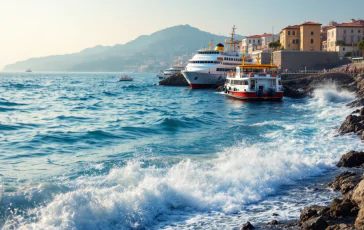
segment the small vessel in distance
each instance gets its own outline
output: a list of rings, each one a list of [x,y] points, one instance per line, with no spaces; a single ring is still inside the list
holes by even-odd
[[[165,70],[161,70],[159,74],[157,74],[157,77],[161,80],[165,79],[166,78],[171,76],[176,73],[179,73],[186,68],[184,67],[186,66],[180,65],[176,66],[172,66],[171,68]]]
[[[283,87],[281,81],[281,76],[278,71],[278,67],[271,62],[270,64],[260,64],[260,59],[258,56],[256,64],[245,64],[244,59],[241,66],[236,67],[236,72],[229,72],[227,76],[225,84],[223,90],[227,96],[239,99],[246,100],[281,100],[283,96]]]
[[[133,81],[133,78],[127,75],[125,75],[121,76],[118,80],[119,81]]]
[[[24,72],[32,72],[32,70],[30,69],[28,69]]]

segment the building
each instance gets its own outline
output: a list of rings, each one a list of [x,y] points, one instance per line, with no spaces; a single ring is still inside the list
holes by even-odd
[[[246,36],[243,40],[242,38],[241,49],[241,53],[246,54],[252,54],[253,51],[258,50],[269,48],[269,45],[271,42],[279,40],[279,36],[265,33],[261,35],[255,35],[247,37]]]
[[[241,52],[241,53],[245,54],[249,53],[249,47],[251,51],[259,45],[260,46],[262,41],[261,36],[262,35],[251,35],[253,36],[249,36],[242,39]]]
[[[282,49],[287,50],[315,51],[321,51],[321,24],[314,22],[306,22],[300,25],[289,26],[283,29],[280,33],[280,41],[282,45]]]
[[[300,31],[300,27],[299,25],[295,25],[293,26],[289,26],[283,29],[282,30],[280,33],[280,38],[281,48],[285,50],[299,50]]]
[[[352,19],[351,22],[338,24],[327,29],[327,51],[339,52],[339,57],[350,56],[358,56],[362,55],[360,49],[355,45],[359,42],[364,39],[364,21],[360,20],[356,21]]]

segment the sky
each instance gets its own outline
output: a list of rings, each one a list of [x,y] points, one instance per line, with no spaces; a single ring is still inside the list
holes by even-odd
[[[236,25],[238,34],[245,35],[261,34],[265,32],[270,33],[273,27],[275,34],[288,25],[300,24],[306,21],[312,21],[319,22],[325,25],[330,21],[345,22],[353,18],[364,18],[364,0],[348,0],[342,1],[334,0],[307,0],[303,1],[281,0],[262,0],[258,1],[248,0],[160,0],[10,0],[0,0],[0,71],[5,65],[33,57],[37,57],[78,52],[86,48],[98,45],[108,45],[123,44],[136,38],[140,35],[149,34],[168,27],[184,24],[188,24],[201,30],[217,34],[228,35],[233,25]]]

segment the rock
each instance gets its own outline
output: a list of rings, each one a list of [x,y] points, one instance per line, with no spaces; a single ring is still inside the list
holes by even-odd
[[[339,129],[339,133],[342,134],[349,133],[353,132],[359,135],[363,133],[364,129],[364,116],[361,116],[349,115]]]
[[[357,186],[354,190],[352,196],[351,195],[351,200],[357,204],[360,208],[364,208],[364,180],[362,180]]]
[[[360,114],[358,115],[363,116],[364,116],[364,106],[362,109],[361,107]]]
[[[357,167],[362,165],[363,163],[364,165],[364,152],[362,152],[350,151],[350,152],[343,155],[340,160],[337,164],[338,167]]]
[[[279,216],[279,214],[275,213],[273,213],[272,216]]]
[[[273,220],[268,223],[270,225],[276,225],[280,223],[276,220]]]
[[[358,109],[354,111],[350,114],[353,114],[360,113],[360,110]]]
[[[254,229],[254,226],[249,222],[246,223],[246,225],[245,223],[241,229],[242,230],[247,230]]]
[[[327,228],[328,227],[328,223],[325,221],[323,217],[319,216],[320,217],[315,217],[310,219],[306,221],[301,225],[301,229],[308,230],[322,230]]]
[[[335,224],[337,225],[332,225],[326,228],[326,230],[354,230],[354,227],[352,225],[344,224]]]
[[[362,99],[358,99],[354,101],[347,104],[347,106],[351,107],[355,107],[364,106],[364,98],[360,98]]]
[[[364,207],[362,207],[359,212],[357,217],[355,221],[355,227],[358,229],[364,229]]]
[[[330,209],[330,213],[332,217],[344,217],[351,216],[355,217],[358,213],[358,209],[357,205],[353,203],[350,199],[346,199],[344,198],[343,200],[339,199],[334,199],[332,202]]]
[[[360,210],[357,217],[355,221],[355,227],[359,229],[359,228],[363,228],[364,230],[364,180],[362,180],[357,186],[354,190],[352,196],[351,195],[351,200],[357,205],[359,206]]]
[[[300,225],[301,225],[308,220],[313,217],[317,217],[318,216],[326,213],[330,210],[329,207],[325,206],[321,206],[313,205],[315,206],[306,207],[302,210],[300,216],[299,221],[298,221]]]
[[[344,195],[355,188],[354,187],[361,181],[361,176],[353,172],[351,172],[345,171],[347,172],[343,172],[336,176],[334,180],[328,184],[328,186],[336,191],[340,190],[343,195]]]
[[[181,73],[176,73],[178,74],[173,74],[173,75],[167,78],[160,81],[159,84],[159,85],[170,86],[189,86],[189,85],[187,81]]]

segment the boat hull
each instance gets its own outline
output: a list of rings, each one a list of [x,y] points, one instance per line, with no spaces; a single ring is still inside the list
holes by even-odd
[[[281,100],[283,97],[283,92],[276,92],[274,96],[263,95],[261,96],[257,96],[256,92],[241,92],[233,91],[229,90],[226,94],[227,96],[242,100]]]
[[[211,88],[216,87],[220,84],[223,84],[226,78],[227,77],[223,75],[225,74],[214,74],[201,72],[183,71],[182,72],[182,73],[185,78],[192,89],[196,89]]]

